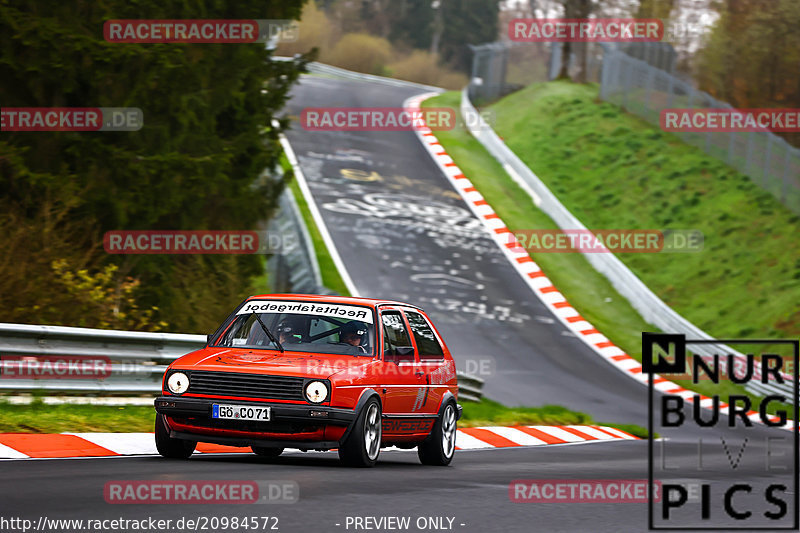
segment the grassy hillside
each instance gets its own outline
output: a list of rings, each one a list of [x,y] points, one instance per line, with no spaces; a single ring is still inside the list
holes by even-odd
[[[705,249],[699,253],[621,254],[617,255],[670,306],[704,330],[718,337],[799,337],[800,320],[800,239],[797,234],[800,220],[747,177],[651,125],[597,99],[597,87],[557,82],[533,85],[491,106],[497,115],[496,131],[516,153],[588,228],[699,229],[705,236]]]
[[[593,115],[597,108],[604,118],[616,123],[611,125],[612,131],[625,129],[632,130],[627,138],[633,146],[649,135],[659,141],[654,149],[639,147],[648,152],[653,151],[688,166],[697,157],[710,167],[717,166],[689,147],[676,146],[671,137],[663,135],[642,121],[619,112],[609,105],[595,103],[592,88],[556,83],[529,89],[514,96],[528,101],[510,102],[508,98],[500,102],[496,129],[519,155],[523,155],[513,136],[517,134],[528,139],[536,128],[548,128],[551,132],[548,139],[541,139],[542,133],[536,132],[538,160],[546,160],[549,169],[575,165],[563,153],[577,150],[558,145],[558,135],[568,129],[564,124],[554,128],[547,116],[559,107],[550,100],[540,107],[535,123],[526,128],[515,123],[516,133],[508,134],[506,121],[516,122],[528,113],[527,106],[538,105],[537,95],[551,95],[554,91],[557,100],[567,94],[570,102],[580,101]],[[646,322],[612,286],[604,276],[596,271],[580,253],[535,253],[531,256],[576,309],[600,331],[634,358],[641,360],[641,331],[659,331]],[[618,254],[626,263],[667,301],[692,320],[685,306],[675,305],[674,292],[685,288],[674,283],[667,295],[649,280],[653,274],[670,280],[670,271],[649,272],[648,264],[668,263],[673,268],[696,268],[684,258],[707,261],[703,269],[713,271],[724,268],[714,264],[720,244],[704,225],[697,224],[675,225],[633,225],[628,212],[637,199],[625,197],[624,205],[617,209],[604,205],[603,195],[616,188],[617,178],[606,177],[613,184],[606,188],[600,183],[586,184],[596,175],[579,165],[581,171],[593,176],[581,176],[581,190],[598,188],[599,193],[565,194],[566,186],[554,184],[544,176],[547,169],[527,162],[572,211],[584,220],[587,226],[597,228],[700,228],[706,235],[706,247],[703,252],[688,254]],[[500,164],[463,128],[436,133],[438,140],[510,229],[554,229],[556,225],[505,172]],[[744,388],[726,381],[717,386],[706,380],[694,385],[690,380],[674,380],[685,387],[709,395],[743,394]],[[425,101],[424,107],[459,106],[460,93],[450,92]],[[738,334],[749,337],[767,334],[761,331],[748,333],[742,328],[717,329],[712,321],[701,325],[717,336]],[[797,224],[795,220],[758,190],[753,188],[753,193],[774,211],[772,215]],[[715,304],[722,299],[711,294],[704,300],[702,312],[711,315],[725,313]],[[611,152],[617,148],[601,144],[594,149],[583,143],[582,151],[597,150],[593,155],[583,154],[579,157],[598,158],[598,153]],[[733,293],[741,292],[733,278],[723,277],[728,284],[726,291]],[[589,215],[596,210],[607,212],[600,222],[595,222]],[[603,122],[595,117],[577,127],[590,128],[592,123]],[[758,314],[758,301],[753,301],[748,313]],[[569,181],[565,169],[551,172]],[[592,203],[594,207],[575,208],[579,202]],[[670,180],[653,172],[650,177],[654,182],[658,179]],[[625,148],[619,148],[620,159],[628,157]],[[739,179],[740,187],[753,187]],[[708,208],[711,213],[719,213],[720,209]],[[783,307],[784,311],[792,311],[793,307]],[[703,292],[701,286],[691,290]],[[679,154],[670,153],[675,148]],[[715,168],[718,173],[725,169]]]

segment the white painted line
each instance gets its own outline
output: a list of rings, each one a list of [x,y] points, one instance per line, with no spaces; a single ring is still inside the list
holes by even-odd
[[[154,433],[67,433],[65,434],[77,436],[99,446],[121,455],[130,455],[157,454],[154,437]]]
[[[347,271],[324,221],[314,199],[295,154],[288,140],[284,135],[280,135],[280,142],[289,161],[292,167],[299,186],[302,192],[314,220],[333,261],[336,266],[339,273],[352,296],[359,296],[359,293],[352,279]]]
[[[25,459],[29,458],[29,456],[3,444],[0,444],[0,458],[5,459]]]
[[[614,439],[614,437],[597,429],[591,427],[585,426],[573,425],[569,425],[568,428],[574,429],[598,439],[605,440]]]
[[[527,446],[546,445],[546,442],[512,427],[483,427],[483,428],[509,440],[523,446]]]
[[[629,359],[623,359],[614,363],[617,367],[626,371],[641,366],[638,362],[631,358]]]
[[[471,449],[494,448],[491,444],[487,443],[469,435],[461,432],[462,431],[457,431],[456,442],[456,447],[463,449]]]
[[[562,440],[568,442],[583,442],[587,440],[574,434],[564,430],[558,427],[552,426],[527,426],[548,434],[554,437]]]
[[[603,430],[616,435],[623,439],[628,440],[636,440],[635,438],[615,428],[606,426],[598,426],[603,429]]]

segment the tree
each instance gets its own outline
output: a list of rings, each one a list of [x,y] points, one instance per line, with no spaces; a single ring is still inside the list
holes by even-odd
[[[469,48],[469,44],[475,45],[490,42],[497,40],[499,33],[498,28],[499,6],[497,0],[440,0],[441,15],[443,19],[443,29],[439,48],[442,58],[454,68],[469,74],[472,57],[472,53]]]
[[[800,21],[800,4],[795,0],[729,0],[719,5],[720,15],[697,59],[697,78],[701,89],[724,101],[741,108],[773,107],[794,108],[800,106],[800,77],[797,72],[800,61],[800,35],[797,31]],[[787,139],[796,143],[800,142],[799,135],[787,134]]]
[[[561,0],[564,10],[564,18],[571,19],[588,19],[593,10],[593,4],[591,0]],[[578,52],[579,64],[579,70],[575,80],[580,83],[587,83],[587,62],[588,48],[587,43],[576,43]],[[561,69],[558,76],[559,79],[569,79],[569,64],[573,49],[573,43],[569,41],[563,43]]]
[[[253,229],[258,221],[269,219],[282,181],[255,181],[265,169],[276,168],[280,151],[278,135],[287,125],[286,119],[272,127],[273,116],[284,106],[290,88],[307,61],[274,62],[263,44],[122,44],[103,41],[103,22],[110,19],[242,19],[286,19],[299,17],[303,1],[242,0],[233,4],[222,0],[177,1],[169,0],[48,2],[44,0],[0,1],[0,101],[8,107],[137,107],[143,109],[145,124],[139,132],[47,133],[3,133],[0,142],[0,211],[9,225],[12,216],[19,228],[29,228],[28,264],[5,264],[6,270],[36,268],[27,272],[37,283],[14,286],[1,297],[17,304],[13,309],[2,306],[0,320],[63,323],[73,318],[69,295],[56,293],[50,287],[55,279],[51,263],[66,258],[68,270],[106,273],[105,265],[116,264],[121,277],[141,280],[137,289],[140,309],[160,308],[172,327],[195,331],[208,330],[235,301],[249,292],[249,279],[262,268],[258,257],[107,256],[97,244],[107,230],[164,229]],[[208,312],[191,312],[183,305],[192,291],[208,294]],[[232,269],[236,284],[206,276],[216,268]],[[38,238],[37,230],[49,227],[51,238]],[[52,213],[59,213],[59,225],[48,221]],[[68,240],[52,246],[54,235]],[[34,310],[35,302],[48,302]]]

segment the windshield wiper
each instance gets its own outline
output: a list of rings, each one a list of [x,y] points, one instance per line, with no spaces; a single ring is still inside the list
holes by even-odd
[[[255,311],[253,311],[252,314],[257,320],[268,337],[279,349],[282,353],[286,351],[281,344],[274,336],[269,330],[263,322]]]

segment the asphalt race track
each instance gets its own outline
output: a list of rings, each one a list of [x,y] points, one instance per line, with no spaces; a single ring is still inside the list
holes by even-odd
[[[609,365],[563,327],[536,298],[484,231],[412,132],[306,132],[297,123],[288,135],[320,212],[360,295],[396,299],[418,304],[429,312],[461,367],[469,361],[492,360],[484,391],[488,396],[509,405],[559,404],[591,414],[598,421],[647,425],[647,389]],[[345,527],[347,516],[396,516],[453,518],[452,530],[468,532],[647,531],[647,503],[514,503],[509,496],[509,484],[516,479],[648,479],[647,440],[458,452],[450,468],[421,467],[414,451],[387,451],[374,469],[354,470],[340,466],[335,453],[289,453],[273,461],[250,455],[197,455],[187,461],[170,461],[155,457],[8,461],[2,463],[2,515],[32,518],[172,518],[206,516],[278,516],[280,532],[355,531]],[[752,428],[741,454],[743,434],[721,429],[704,432],[698,460],[698,432],[681,428],[661,433],[668,441],[654,444],[661,465],[681,469],[674,479],[712,485],[711,525],[733,528],[738,522],[723,515],[720,492],[737,479],[751,483],[753,492],[735,496],[736,507],[759,515],[775,508],[764,500],[763,485],[792,478],[789,471],[765,468],[768,447],[778,466],[790,464],[789,440],[769,443],[781,430]],[[299,502],[281,505],[111,505],[102,498],[106,481],[131,479],[292,480],[299,485]],[[378,84],[306,76],[295,90],[287,112],[297,117],[304,106],[395,107],[421,91]],[[691,501],[681,510],[685,519],[697,520],[701,504]],[[787,496],[791,515],[795,495],[790,487]]]
[[[646,424],[646,391],[599,358],[551,315],[511,266],[425,150],[413,132],[306,132],[298,124],[287,134],[323,218],[360,295],[401,300],[419,305],[429,312],[461,368],[487,360],[494,369],[485,386],[486,395],[508,405],[557,404],[592,413],[600,421]],[[358,107],[402,106],[404,100],[420,90],[305,76],[290,102],[289,113],[298,117],[303,106]]]

